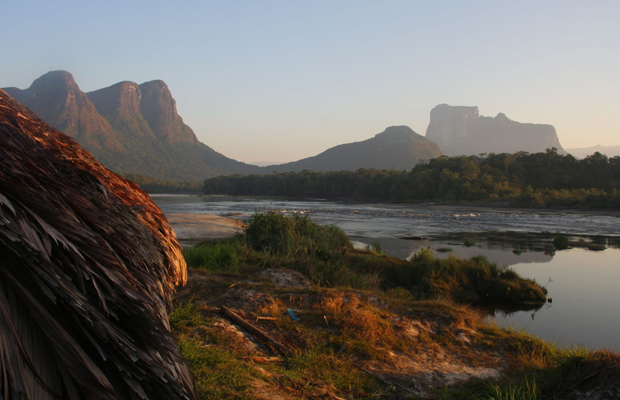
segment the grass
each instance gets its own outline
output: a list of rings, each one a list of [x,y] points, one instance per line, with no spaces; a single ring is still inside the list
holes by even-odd
[[[546,299],[546,290],[531,280],[523,279],[515,272],[509,269],[502,270],[482,256],[474,257],[468,260],[458,258],[450,256],[446,259],[435,258],[429,249],[422,249],[416,253],[408,263],[393,263],[388,267],[382,269],[388,287],[403,286],[418,294],[422,298],[448,298],[456,302],[471,304],[489,304],[508,305],[538,303],[543,304]]]
[[[239,272],[242,267],[243,255],[239,252],[240,248],[234,241],[226,240],[220,240],[222,241],[203,242],[201,246],[197,246],[189,247],[184,249],[184,256],[187,263],[195,268],[200,268],[215,271],[224,271]]]
[[[212,333],[208,330],[199,328],[213,325],[214,318],[206,318],[201,314],[200,307],[191,302],[183,304],[178,304],[170,316],[171,327],[176,336],[178,344],[182,354],[189,363],[199,395],[203,399],[253,399],[251,383],[255,374],[247,365],[235,357],[231,351],[226,349],[226,339]]]
[[[428,391],[424,398],[511,399],[567,398],[563,395],[582,385],[600,386],[620,379],[620,356],[611,352],[592,352],[580,347],[562,349],[520,331],[501,328],[483,323],[483,315],[472,307],[456,304],[449,299],[417,300],[406,290],[397,288],[383,292],[364,292],[340,288],[278,289],[262,284],[245,286],[246,291],[257,297],[259,291],[266,291],[262,301],[246,302],[242,305],[245,314],[266,317],[261,324],[271,334],[295,344],[298,351],[284,363],[254,364],[235,343],[235,334],[222,332],[217,326],[218,314],[213,307],[204,307],[193,301],[178,302],[169,319],[183,355],[189,361],[201,399],[257,399],[277,395],[291,399],[336,397],[361,399],[380,398],[403,398],[408,393],[396,391],[359,367],[369,365],[390,364],[392,352],[408,354],[415,360],[422,360],[435,354],[449,354],[463,360],[470,366],[495,365],[493,360],[500,356],[503,375],[499,380],[475,380]],[[429,327],[412,336],[405,334],[403,322],[405,317],[411,321],[421,321]],[[464,345],[457,337],[462,331],[473,332],[471,343]],[[302,320],[296,323],[285,311],[293,307]],[[202,301],[212,298],[210,291],[200,294]],[[228,274],[219,279],[228,280],[232,275]]]
[[[278,319],[273,322],[277,330],[288,332],[294,331],[303,350],[298,352],[285,363],[275,363],[258,367],[235,346],[234,339],[217,331],[213,326],[215,318],[203,316],[206,312],[192,302],[177,304],[170,320],[183,356],[188,360],[201,399],[251,399],[264,398],[256,394],[268,386],[271,394],[284,391],[286,398],[312,398],[313,392],[334,391],[347,394],[355,398],[371,398],[373,393],[377,393],[382,390],[373,379],[354,367],[349,359],[337,356],[330,342],[319,334],[315,333],[312,321],[304,317],[305,324],[295,323],[284,315],[284,304],[276,297],[262,306],[257,311],[261,316],[269,315]]]
[[[502,359],[503,377],[497,381],[477,380],[428,392],[427,398],[518,399],[546,398],[565,392],[595,372],[610,371],[608,380],[614,381],[612,372],[620,372],[618,357],[616,353],[592,352],[579,348],[561,349],[525,333],[484,324],[482,312],[470,306],[485,301],[506,302],[516,304],[545,301],[545,291],[534,282],[520,278],[512,269],[503,270],[483,257],[437,259],[430,251],[422,250],[409,261],[392,258],[377,251],[353,250],[339,228],[318,226],[303,216],[286,217],[275,213],[256,214],[251,220],[246,234],[223,240],[211,240],[184,251],[189,267],[224,277],[210,288],[219,291],[240,287],[253,296],[251,301],[240,301],[236,304],[248,315],[262,316],[262,327],[294,345],[299,351],[285,362],[256,366],[238,348],[230,334],[214,328],[218,315],[190,301],[178,303],[169,318],[183,354],[189,361],[202,398],[262,398],[257,394],[265,387],[284,398],[309,398],[335,395],[348,398],[368,398],[389,394],[389,386],[357,367],[361,363],[387,363],[393,351],[406,354],[415,359],[421,354],[447,353],[474,366],[494,365],[496,357]],[[314,283],[313,288],[302,290],[269,289],[269,285],[255,286],[239,282],[264,268],[285,268],[299,271]],[[195,295],[208,300],[231,299],[230,294],[219,296],[207,287]],[[302,321],[294,321],[286,314],[289,308],[296,310]],[[408,334],[405,321],[422,321]],[[459,336],[464,332],[474,332],[465,344]],[[259,296],[260,290],[270,290]]]
[[[253,371],[244,363],[240,361],[230,352],[218,347],[209,345],[199,338],[180,335],[177,341],[184,357],[188,360],[197,388],[200,397],[204,399],[253,399],[253,389],[251,385]]]
[[[324,288],[277,290],[262,286],[247,286],[247,290],[257,296],[256,290],[270,290],[264,300],[244,304],[245,314],[263,317],[262,327],[274,335],[295,344],[298,351],[285,362],[256,366],[234,343],[233,333],[224,334],[215,327],[218,316],[212,307],[203,307],[193,302],[177,303],[170,320],[182,353],[189,361],[202,399],[240,398],[244,399],[265,398],[257,394],[266,387],[284,397],[294,399],[325,397],[327,392],[342,398],[389,398],[391,388],[360,368],[365,363],[391,363],[390,353],[410,354],[411,359],[418,359],[419,354],[449,353],[467,360],[469,365],[484,365],[492,360],[481,349],[493,354],[499,349],[508,356],[511,380],[497,382],[486,381],[446,388],[439,392],[429,392],[429,398],[441,398],[438,393],[447,398],[488,398],[480,396],[502,393],[506,396],[520,393],[522,382],[542,382],[548,385],[549,379],[540,374],[532,376],[527,374],[555,367],[562,352],[554,347],[523,333],[486,326],[482,322],[482,313],[468,306],[456,304],[446,299],[418,301],[400,287],[383,293]],[[402,323],[404,315],[412,321],[431,321],[428,329],[422,329],[413,336],[406,334]],[[463,329],[477,331],[472,344],[465,346],[456,337]],[[587,354],[577,349],[573,351],[572,365],[580,363]],[[293,307],[301,318],[299,322],[292,320],[285,311]],[[396,398],[402,398],[406,393],[397,392]],[[203,293],[204,299],[210,299],[209,293]]]
[[[296,214],[288,216],[273,212],[253,214],[244,234],[228,239],[207,241],[197,246],[185,250],[185,256],[190,268],[241,273],[253,272],[265,268],[284,268],[299,271],[316,285],[326,287],[345,287],[363,290],[387,290],[401,287],[409,291],[419,299],[448,298],[456,302],[469,304],[498,303],[512,306],[520,304],[545,303],[546,291],[533,281],[520,278],[513,270],[502,270],[482,256],[474,257],[468,260],[450,256],[446,259],[436,258],[429,249],[422,249],[409,261],[398,259],[381,254],[379,245],[375,245],[372,251],[354,250],[343,231],[335,226],[321,226],[312,222],[308,216]]]
[[[496,383],[492,382],[487,382],[479,394],[474,394],[472,397],[473,400],[488,400],[492,399],[497,400],[537,400],[541,399],[540,389],[534,379],[530,382],[527,378],[523,384],[508,385],[503,387]]]

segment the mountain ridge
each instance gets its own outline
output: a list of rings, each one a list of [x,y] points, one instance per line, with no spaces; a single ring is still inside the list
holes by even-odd
[[[441,152],[436,144],[420,135],[407,126],[391,126],[369,139],[363,141],[341,144],[328,149],[317,155],[293,162],[262,167],[267,170],[281,172],[299,172],[305,169],[319,172],[349,170],[356,170],[360,168],[389,169],[396,169],[407,170],[413,168],[418,162],[441,156]]]
[[[294,162],[261,167],[237,161],[227,157],[201,142],[177,112],[176,103],[166,83],[159,79],[138,84],[130,81],[124,81],[86,93],[81,90],[71,74],[66,71],[51,71],[37,78],[28,89],[6,88],[7,93],[28,107],[57,129],[73,137],[87,150],[108,167],[120,173],[130,175],[143,175],[155,178],[183,181],[200,180],[219,175],[236,174],[267,174],[275,171],[287,171],[309,169],[316,171],[341,170],[356,170],[362,168],[389,169],[411,169],[421,159],[428,159],[442,154],[434,144],[407,127],[389,127],[385,132],[365,141],[342,144],[326,150],[318,155]]]
[[[120,142],[118,133],[114,131],[108,121],[97,113],[94,106],[87,97],[85,93],[81,91],[70,73],[63,71],[50,71],[33,81],[30,87],[24,90],[13,87],[3,88],[9,95],[35,112],[38,116],[57,129],[73,137],[84,147],[95,153],[102,153],[108,151],[122,152],[124,149]]]
[[[211,176],[234,173],[260,173],[260,168],[228,158],[199,141],[190,127],[186,125],[176,111],[176,104],[166,84],[160,80],[150,81],[139,85],[133,82],[125,81],[87,93],[82,92],[70,73],[66,71],[50,71],[34,81],[28,89],[6,88],[8,94],[29,108],[51,125],[76,139],[80,144],[108,167],[120,173],[145,175],[158,178],[178,180],[201,180]]]

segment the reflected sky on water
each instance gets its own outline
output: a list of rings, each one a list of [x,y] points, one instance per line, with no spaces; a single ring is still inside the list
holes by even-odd
[[[612,348],[616,351],[620,350],[620,249],[607,249],[603,251],[592,251],[584,249],[571,249],[556,252],[555,256],[549,261],[544,263],[520,263],[511,267],[522,276],[534,279],[540,284],[547,287],[552,302],[547,304],[535,312],[518,312],[507,316],[497,315],[496,320],[499,324],[517,327],[549,341],[556,341],[559,346],[579,345],[591,348]]]

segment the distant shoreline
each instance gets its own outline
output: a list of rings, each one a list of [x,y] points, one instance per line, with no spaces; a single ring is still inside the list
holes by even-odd
[[[436,209],[440,210],[459,209],[492,210],[490,211],[507,210],[529,212],[566,213],[572,213],[615,216],[620,216],[620,209],[596,209],[572,207],[540,207],[517,205],[513,205],[507,202],[487,202],[481,201],[450,203],[426,201],[428,202],[404,203],[395,203],[376,201],[355,201],[343,199],[292,198],[277,196],[250,196],[220,195],[165,193],[148,193],[152,197],[166,198],[191,197],[198,198],[202,197],[219,198],[235,198],[239,199],[246,198],[253,199],[257,198],[264,199],[284,200],[295,201],[333,202],[347,204],[377,204],[390,205],[396,207],[408,207],[414,209]]]

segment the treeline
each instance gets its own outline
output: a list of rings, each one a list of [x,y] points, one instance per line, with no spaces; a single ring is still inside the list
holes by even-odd
[[[299,173],[274,173],[270,175],[242,175],[222,176],[205,180],[203,188],[205,194],[281,196],[293,198],[315,198],[402,203],[428,201],[445,202],[500,201],[518,205],[544,207],[564,207],[620,208],[620,157],[609,158],[598,152],[579,161],[571,155],[560,155],[553,147],[542,153],[493,154],[476,156],[440,157],[418,165],[410,171],[361,169],[356,171],[322,172],[303,171]]]

